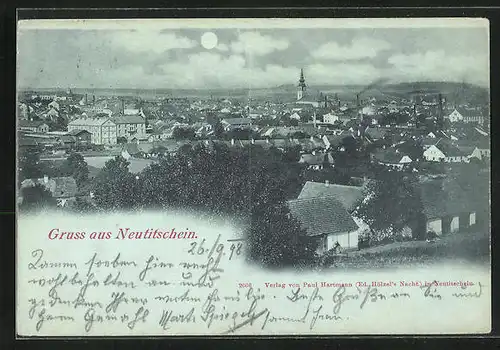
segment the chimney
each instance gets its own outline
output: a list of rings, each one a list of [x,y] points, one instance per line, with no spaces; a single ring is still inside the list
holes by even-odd
[[[49,180],[49,179],[48,175],[44,175],[43,180],[44,178],[44,183],[47,184],[48,184]]]
[[[93,103],[94,105],[96,101],[96,98],[94,94],[92,99]]]
[[[324,105],[326,109],[328,106],[328,100],[327,95],[325,95],[324,100],[325,100],[325,104]]]
[[[124,99],[121,99],[121,111],[123,115],[124,113],[125,107],[125,103]]]
[[[316,129],[317,122],[316,117],[316,112],[314,112],[313,115],[313,124]]]
[[[325,180],[325,186],[328,187],[330,183],[329,180]]]
[[[88,96],[89,95],[85,94],[85,98],[84,102],[85,100],[85,105],[89,104],[88,103]]]

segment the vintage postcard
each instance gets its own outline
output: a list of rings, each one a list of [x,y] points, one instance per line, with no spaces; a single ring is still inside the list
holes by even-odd
[[[16,315],[18,336],[172,336],[450,334],[485,334],[491,331],[489,22],[480,18],[310,19],[185,19],[19,20],[17,31],[17,231]]]

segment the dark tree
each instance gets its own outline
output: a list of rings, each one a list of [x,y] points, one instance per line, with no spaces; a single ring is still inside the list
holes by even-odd
[[[296,163],[300,160],[301,152],[301,148],[300,144],[295,146],[287,147],[284,149],[283,156],[284,161],[292,163]]]
[[[172,134],[174,139],[179,140],[193,140],[195,137],[195,132],[193,128],[185,127],[175,127]]]
[[[213,126],[214,135],[217,139],[221,139],[223,136],[224,132],[224,128],[219,119]]]
[[[88,200],[84,198],[78,197],[77,197],[73,206],[72,207],[73,210],[79,213],[86,213],[95,211],[96,207]]]
[[[227,133],[227,138],[231,139],[240,140],[248,140],[256,135],[254,133],[252,130],[248,129],[235,128]]]
[[[398,234],[405,226],[412,227],[419,219],[422,212],[422,205],[419,194],[416,190],[417,186],[417,178],[411,174],[407,174],[380,166],[375,173],[375,181],[371,181],[367,187],[367,196],[365,200],[359,204],[356,214],[369,224],[375,235],[371,238],[377,241],[388,237],[383,236],[390,232],[390,234]]]
[[[99,208],[108,210],[129,209],[136,207],[139,200],[138,195],[138,182],[133,174],[129,172],[128,167],[129,163],[119,155],[113,159],[109,160],[94,180],[92,187],[94,194],[95,203]]]
[[[247,252],[249,260],[256,262],[269,267],[285,267],[289,266],[300,267],[310,266],[316,256],[316,245],[313,240],[309,239],[306,235],[305,231],[301,228],[299,222],[290,217],[288,209],[285,205],[277,205],[275,206],[254,208],[251,224],[247,237]]]
[[[52,131],[65,131],[67,130],[68,122],[64,117],[59,115],[59,116],[56,117],[55,121],[51,122],[49,122],[49,129]]]
[[[88,166],[82,155],[75,152],[70,154],[66,160],[61,164],[60,171],[63,176],[70,176],[74,178],[76,182],[79,189],[81,189],[84,184],[88,181],[88,177],[89,173]]]
[[[21,190],[21,195],[23,199],[22,204],[18,207],[22,210],[29,210],[40,209],[45,208],[56,207],[57,203],[56,199],[52,195],[50,191],[46,189],[43,185],[37,184],[31,187],[26,187]]]
[[[291,223],[285,212],[285,200],[291,197],[292,188],[300,187],[300,166],[283,161],[283,154],[277,149],[266,150],[259,146],[251,145],[243,149],[230,148],[224,144],[215,143],[211,149],[202,145],[187,145],[174,156],[166,158],[147,168],[140,174],[141,180],[139,201],[143,207],[169,207],[195,209],[221,215],[227,214],[245,219],[250,222],[248,229],[248,240],[253,252],[252,259],[273,266],[288,265],[297,257],[296,261],[308,260],[314,250],[309,251],[310,243],[304,243],[303,232]],[[269,220],[280,220],[275,223],[268,222],[255,213],[267,213]],[[259,253],[255,247],[264,245],[273,246],[264,249]]]
[[[28,150],[24,151],[19,151],[19,161],[18,165],[19,169],[19,180],[21,181],[25,179],[38,178],[42,177],[44,174],[40,162],[40,156],[38,150]]]
[[[117,138],[117,143],[120,144],[126,144],[127,142],[127,138],[122,136],[121,136]]]
[[[292,138],[297,139],[302,139],[310,137],[307,133],[301,131],[298,131],[294,132],[291,136]]]

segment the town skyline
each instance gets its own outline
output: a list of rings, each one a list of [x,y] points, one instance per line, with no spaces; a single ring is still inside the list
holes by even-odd
[[[488,26],[441,26],[382,28],[378,27],[318,28],[206,28],[138,27],[86,29],[76,28],[48,29],[20,25],[18,31],[18,88],[66,88],[70,87],[96,89],[114,88],[119,89],[211,89],[270,88],[297,83],[302,67],[309,85],[366,85],[381,78],[389,83],[426,82],[463,82],[484,87],[489,87]]]

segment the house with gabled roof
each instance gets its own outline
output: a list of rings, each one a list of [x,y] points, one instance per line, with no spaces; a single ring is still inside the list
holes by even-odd
[[[304,185],[297,199],[328,197],[333,197],[343,204],[344,207],[358,226],[358,228],[354,234],[355,236],[360,237],[370,230],[369,225],[356,215],[356,209],[361,202],[366,196],[365,190],[368,182],[364,182],[362,186],[355,186],[335,184],[331,184],[328,182],[322,183],[307,181]]]
[[[108,118],[80,118],[72,121],[68,124],[68,131],[71,132],[74,130],[85,130],[91,133],[91,144],[117,144],[117,129],[116,125],[113,121]]]
[[[249,118],[225,118],[221,120],[221,122],[225,130],[228,131],[235,129],[242,129],[251,128],[252,124],[252,120]]]
[[[485,119],[481,112],[477,110],[472,109],[468,109],[457,107],[450,114],[444,117],[451,122],[455,122],[462,121],[465,123],[472,123],[483,124]]]
[[[19,130],[24,131],[28,131],[41,133],[45,133],[49,131],[49,126],[43,121],[24,120],[20,120],[19,123]]]
[[[308,169],[316,170],[320,170],[324,168],[327,164],[333,164],[334,162],[332,155],[329,153],[317,152],[313,151],[312,153],[306,153],[302,154],[298,162],[306,165]]]
[[[441,138],[429,146],[424,144],[424,149],[423,156],[426,161],[435,162],[447,162],[451,163],[462,162],[468,162],[468,157],[456,146],[452,144],[448,141]]]
[[[476,216],[478,211],[482,209],[481,200],[487,202],[487,198],[479,198],[482,196],[470,186],[465,186],[452,178],[442,178],[438,179],[422,179],[417,185],[416,190],[420,197],[422,205],[422,221],[420,224],[425,228],[425,232],[431,231],[439,235],[450,233],[454,233],[476,224]]]
[[[414,161],[406,154],[400,151],[396,148],[387,148],[385,149],[380,149],[373,153],[372,157],[373,161],[377,162],[377,163],[382,165],[387,166],[398,169],[403,169],[407,165]]]
[[[86,130],[77,129],[73,129],[66,134],[69,135],[75,138],[75,143],[78,145],[89,145],[91,142],[91,134],[90,132]]]
[[[358,236],[357,234],[358,226],[341,202],[334,197],[318,197],[297,199],[288,201],[287,203],[291,216],[299,221],[302,228],[306,230],[306,235],[317,243],[317,254],[323,254],[335,248],[339,244],[344,251],[355,250],[358,248]]]
[[[57,205],[62,207],[66,206],[71,203],[75,200],[78,192],[78,188],[75,179],[72,177],[57,177],[49,178],[47,175],[42,178],[30,179],[26,179],[21,182],[21,193],[23,188],[33,187],[37,185],[41,185],[49,191],[51,192],[52,197],[57,200]],[[17,200],[21,204],[23,200],[22,196]]]

